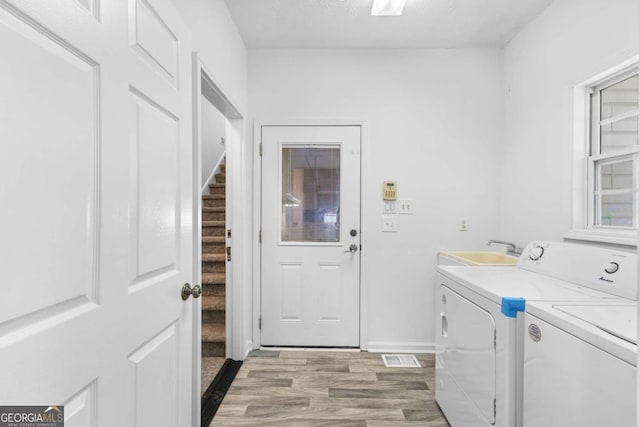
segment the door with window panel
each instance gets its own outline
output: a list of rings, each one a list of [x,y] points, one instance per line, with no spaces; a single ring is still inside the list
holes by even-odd
[[[591,96],[591,155],[589,159],[589,172],[592,197],[589,208],[591,226],[597,228],[609,228],[634,229],[638,227],[637,211],[638,205],[638,77],[636,69],[609,80],[595,87]]]
[[[360,126],[263,126],[262,131],[262,195],[261,344],[275,346],[337,346],[358,347],[359,342],[360,144]]]

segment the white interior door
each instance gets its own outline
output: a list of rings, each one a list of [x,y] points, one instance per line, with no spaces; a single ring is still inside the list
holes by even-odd
[[[359,126],[262,126],[262,245],[261,344],[269,346],[359,346],[360,191],[360,150],[361,132]]]
[[[0,71],[0,243],[0,401],[4,405],[65,405],[66,426],[187,426],[192,424],[192,311],[198,303],[180,298],[183,284],[192,280],[192,198],[193,194],[189,56],[190,38],[170,0],[101,1],[97,0],[0,0],[0,50],[4,54]]]

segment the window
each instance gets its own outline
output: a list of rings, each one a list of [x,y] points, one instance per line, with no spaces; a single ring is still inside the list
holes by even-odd
[[[340,242],[340,147],[321,146],[293,147],[284,146],[282,150],[282,221],[281,242]]]
[[[625,73],[595,87],[590,95],[591,99],[591,114],[590,155],[588,159],[589,183],[592,187],[589,204],[592,209],[589,213],[590,225],[594,227],[614,227],[630,229],[637,229],[638,223],[637,213],[638,193],[637,177],[638,161],[638,73],[634,70],[632,75]]]
[[[564,237],[637,246],[638,212],[638,186],[640,173],[638,155],[639,148],[638,133],[638,72],[637,61],[632,65],[609,73],[576,88],[576,116],[574,170],[574,190],[581,189],[574,198],[574,229]]]

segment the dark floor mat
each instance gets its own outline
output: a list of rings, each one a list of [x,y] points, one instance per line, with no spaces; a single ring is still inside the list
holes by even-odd
[[[239,370],[243,362],[227,359],[202,397],[201,410],[201,427],[209,427],[213,418],[224,398]]]

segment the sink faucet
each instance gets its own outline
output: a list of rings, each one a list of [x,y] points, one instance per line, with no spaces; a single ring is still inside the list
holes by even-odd
[[[488,246],[495,243],[496,244],[500,244],[504,245],[508,247],[507,254],[516,256],[520,256],[522,253],[522,248],[517,247],[514,243],[498,240],[490,240],[487,242],[487,246]]]

